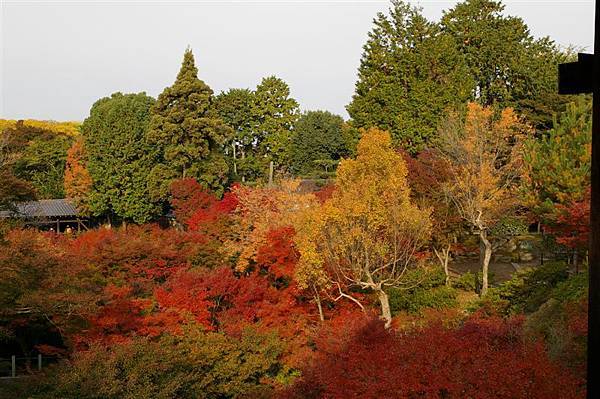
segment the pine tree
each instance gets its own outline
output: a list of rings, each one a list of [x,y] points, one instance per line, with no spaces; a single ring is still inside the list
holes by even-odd
[[[227,125],[233,129],[234,134],[228,142],[225,151],[231,160],[233,168],[233,173],[235,178],[241,177],[245,180],[251,178],[252,173],[244,168],[247,156],[252,156],[256,142],[254,131],[256,125],[253,112],[254,92],[248,89],[230,89],[229,91],[220,93],[215,99],[215,109],[219,116]]]
[[[93,106],[88,117],[81,126],[87,157],[87,167],[93,184],[87,203],[92,214],[97,216],[107,214],[138,223],[147,222],[160,213],[161,209],[160,204],[150,199],[147,178],[156,160],[151,146],[146,141],[150,117],[150,112],[155,100],[144,93],[128,94],[115,93],[110,97],[100,99]]]
[[[172,179],[186,177],[193,177],[206,187],[217,192],[222,192],[228,176],[228,167],[222,152],[226,140],[233,134],[231,129],[219,118],[211,105],[213,100],[213,90],[197,77],[198,72],[191,49],[186,49],[181,68],[174,84],[166,89],[160,94],[152,111],[148,140],[157,150],[160,163],[154,169],[150,176],[153,198],[164,198]]]
[[[358,79],[352,101],[347,107],[354,126],[367,128],[375,126],[390,131],[395,145],[400,145],[412,153],[417,152],[428,145],[429,141],[436,132],[437,124],[447,108],[454,108],[466,102],[471,96],[472,81],[462,55],[458,51],[456,44],[451,36],[440,31],[438,26],[426,20],[419,10],[401,1],[394,1],[388,15],[381,13],[374,19],[374,26],[365,45],[358,73]]]
[[[253,105],[253,111],[256,122],[255,131],[259,155],[266,161],[273,161],[277,167],[284,168],[289,166],[290,160],[291,132],[299,116],[299,110],[297,101],[290,97],[290,90],[288,85],[282,80],[273,75],[262,80],[255,90],[255,99]]]
[[[485,105],[497,105],[501,107],[512,107],[519,113],[527,116],[528,121],[537,127],[538,131],[550,128],[554,114],[563,110],[568,99],[557,94],[557,68],[559,63],[564,62],[569,58],[569,54],[561,52],[550,38],[534,39],[522,18],[504,15],[504,6],[501,1],[491,0],[465,0],[446,12],[441,21],[441,30],[452,36],[465,60],[474,82],[473,99]]]
[[[309,111],[301,116],[296,124],[293,132],[291,149],[292,169],[295,173],[306,174],[323,169],[317,165],[320,163],[326,166],[340,160],[343,157],[348,156],[350,152],[347,148],[343,132],[343,118],[326,111]]]
[[[527,174],[524,182],[529,199],[531,208],[538,214],[544,217],[553,217],[557,205],[567,206],[583,199],[590,184],[591,156],[591,101],[587,98],[580,98],[579,100],[568,105],[567,110],[556,119],[554,128],[541,138],[528,140],[525,147],[524,157]]]

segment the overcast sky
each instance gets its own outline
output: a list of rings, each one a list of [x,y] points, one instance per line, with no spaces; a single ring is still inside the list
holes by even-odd
[[[115,92],[146,92],[154,97],[175,80],[186,45],[192,46],[201,77],[216,93],[233,87],[254,88],[263,76],[275,75],[284,79],[303,110],[324,109],[346,116],[345,106],[351,99],[361,52],[375,13],[388,9],[389,1],[294,1],[180,2],[175,4],[163,2],[33,2],[1,0],[1,80],[0,117],[12,119],[25,118],[61,120],[84,120],[95,100]],[[506,13],[523,17],[536,37],[548,35],[560,44],[582,46],[591,51],[593,43],[594,0],[506,0]],[[427,18],[436,19],[457,1],[420,0],[412,3],[421,5]]]

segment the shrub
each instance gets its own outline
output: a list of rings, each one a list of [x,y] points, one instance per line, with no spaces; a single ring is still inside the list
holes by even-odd
[[[561,302],[576,301],[587,297],[588,293],[588,279],[589,277],[587,271],[572,276],[566,280],[558,283],[551,293],[551,297]]]
[[[440,310],[453,307],[457,305],[456,297],[457,295],[456,290],[450,287],[442,286],[428,289],[419,289],[405,290],[393,288],[388,291],[392,312],[396,313],[400,311],[405,311],[411,313],[418,313],[427,308],[431,308]]]
[[[345,326],[342,330],[347,336],[346,340],[326,337],[317,340],[318,351],[314,361],[304,367],[302,374],[293,387],[281,396],[287,398],[405,398],[530,398],[551,399],[582,398],[586,395],[581,388],[581,380],[548,359],[541,346],[536,344],[526,344],[521,338],[521,319],[504,320],[497,318],[472,318],[459,328],[445,328],[440,324],[434,324],[422,329],[401,333],[385,329],[382,322],[375,320],[364,323],[356,328]]]
[[[389,288],[387,291],[389,298],[390,306],[393,313],[404,311],[411,313],[420,313],[424,308],[443,309],[456,306],[456,290],[450,287],[445,287],[445,274],[440,270],[416,269],[407,276],[407,285],[413,288]]]
[[[581,300],[562,303],[553,298],[541,306],[536,312],[529,316],[525,324],[525,334],[534,340],[542,338],[549,356],[553,359],[557,360],[583,378],[585,374],[586,365],[587,331],[587,300]]]
[[[510,313],[518,313],[522,312],[529,313],[535,312],[538,308],[550,298],[554,289],[558,286],[558,284],[567,280],[569,276],[566,263],[560,262],[550,262],[539,267],[522,272],[517,274],[510,280],[497,287],[496,292],[499,297],[510,302],[509,309]]]
[[[249,392],[269,391],[271,387],[262,380],[274,379],[280,368],[278,358],[281,352],[281,345],[275,335],[262,335],[253,330],[245,330],[238,339],[217,333],[207,333],[197,330],[190,330],[182,337],[167,336],[156,342],[145,339],[138,339],[129,343],[116,345],[111,348],[95,346],[88,351],[76,353],[72,359],[52,368],[44,375],[15,387],[17,397],[74,399],[101,398],[105,399],[122,398],[233,398]]]
[[[477,275],[471,272],[466,272],[458,277],[458,278],[452,281],[452,286],[456,288],[465,290],[466,291],[476,291],[477,285]]]

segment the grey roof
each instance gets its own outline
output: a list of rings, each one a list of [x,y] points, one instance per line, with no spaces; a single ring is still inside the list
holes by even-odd
[[[15,204],[15,211],[4,211],[0,212],[0,217],[43,218],[77,216],[79,215],[77,209],[69,199],[50,199],[46,200],[20,202]]]

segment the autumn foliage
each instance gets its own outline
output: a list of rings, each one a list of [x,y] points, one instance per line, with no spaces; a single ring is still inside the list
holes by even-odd
[[[505,319],[483,314],[467,315],[460,308],[420,315],[397,314],[386,302],[391,288],[402,290],[423,282],[409,273],[422,271],[429,228],[435,228],[434,245],[444,245],[453,232],[450,226],[429,219],[431,206],[436,208],[434,216],[450,214],[432,189],[448,182],[438,155],[428,154],[406,161],[390,147],[387,133],[376,130],[366,133],[358,147],[358,158],[340,164],[338,182],[316,194],[300,192],[299,181],[282,181],[270,187],[233,186],[219,199],[192,179],[175,180],[171,185],[171,206],[179,223],[175,228],[161,228],[157,225],[130,225],[125,228],[98,228],[72,235],[45,233],[30,229],[14,229],[5,234],[0,253],[0,334],[11,342],[18,342],[23,355],[46,354],[64,359],[30,384],[21,397],[68,397],[74,391],[81,397],[94,397],[95,392],[115,392],[115,398],[124,396],[123,383],[139,397],[164,394],[170,388],[184,397],[282,397],[287,398],[478,397],[581,398],[583,394],[581,338],[586,335],[585,315],[575,301],[563,308],[571,315],[552,318],[552,331],[566,331],[559,355],[551,356],[552,335],[541,330],[525,335],[521,317]],[[572,207],[570,220],[576,224],[579,206]],[[582,231],[565,233],[565,237],[578,237]],[[374,173],[386,177],[376,181]]]
[[[326,335],[317,340],[318,353],[309,366],[304,368],[302,376],[291,390],[281,397],[312,398],[346,398],[350,397],[373,398],[391,397],[406,398],[420,397],[443,398],[463,398],[467,397],[488,398],[582,398],[581,381],[548,361],[547,356],[539,345],[530,345],[523,341],[520,331],[521,320],[482,319],[475,317],[458,328],[447,328],[440,324],[433,324],[421,330],[400,332],[386,330],[380,321],[373,319],[347,325],[343,327],[344,334]]]
[[[85,152],[83,140],[79,139],[73,143],[72,147],[68,150],[67,155],[64,182],[64,187],[66,196],[74,200],[79,209],[85,214],[88,210],[85,201],[91,189],[92,183],[91,177],[85,165]]]

